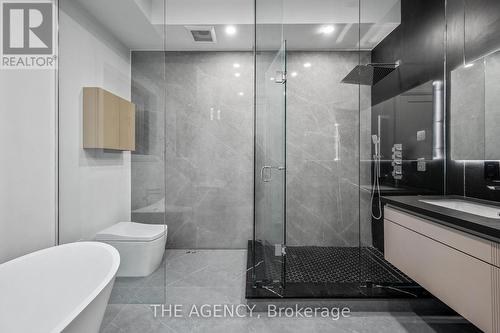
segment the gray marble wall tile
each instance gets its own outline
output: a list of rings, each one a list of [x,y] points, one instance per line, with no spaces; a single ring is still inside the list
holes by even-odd
[[[360,90],[358,86],[342,84],[341,80],[360,62],[358,52],[289,52],[287,59],[289,76],[287,91],[287,208],[288,245],[340,246],[358,246],[360,233],[363,233],[362,239],[371,240],[368,214],[364,210],[360,216],[360,202],[359,185],[362,180],[369,183],[370,175],[369,163],[364,163],[360,170],[360,157],[369,159],[370,144],[369,133],[361,136],[362,141],[360,146],[360,113],[363,117],[363,129],[369,132],[370,89],[364,87]],[[370,53],[363,53],[361,62],[369,62]],[[367,203],[363,196],[361,201]]]
[[[245,248],[247,240],[252,237],[253,197],[253,58],[251,53],[239,52],[168,52],[164,58],[164,52],[132,52],[133,98],[139,113],[144,113],[138,142],[139,150],[132,163],[132,177],[133,209],[140,209],[159,202],[165,196],[163,209],[169,229],[168,248]],[[339,83],[342,79],[358,62],[358,52],[288,52],[288,72],[298,74],[288,78],[287,125],[288,206],[287,215],[289,244],[296,245],[357,246],[360,232],[365,233],[364,239],[370,240],[368,212],[363,212],[360,227],[359,183],[370,179],[369,163],[362,165],[360,174],[360,158],[369,159],[370,149],[369,133],[360,137],[360,108],[366,110],[364,120],[369,122],[370,89]],[[142,212],[135,215],[145,222],[158,223],[161,218]],[[366,53],[361,61],[367,62],[370,55]],[[366,122],[363,128],[368,131],[371,125]],[[312,63],[310,68],[302,65],[307,62]],[[240,68],[232,67],[237,62]]]
[[[144,155],[135,160],[132,184],[133,200],[133,209],[143,208],[165,198],[161,204],[169,230],[167,246],[171,248],[245,248],[247,240],[252,236],[253,196],[253,58],[250,52],[133,52],[133,70],[135,94],[139,112],[159,112],[154,121],[147,122],[143,137],[138,137],[140,151]],[[155,189],[164,189],[163,195],[155,195]]]

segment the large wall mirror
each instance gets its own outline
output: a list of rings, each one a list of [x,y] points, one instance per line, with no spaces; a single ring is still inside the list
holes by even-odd
[[[500,50],[472,62],[469,62],[451,71],[450,121],[451,137],[451,159],[456,160],[500,160]]]

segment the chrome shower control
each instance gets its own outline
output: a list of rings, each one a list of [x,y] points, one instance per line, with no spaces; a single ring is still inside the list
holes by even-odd
[[[402,144],[394,144],[394,145],[392,149],[393,152],[400,151],[404,150],[403,149],[403,148]]]
[[[287,79],[287,73],[284,71],[277,71],[276,73],[275,80],[274,78],[275,83],[283,84],[286,83]]]
[[[403,148],[402,144],[395,144],[392,148],[392,162],[391,164],[393,168],[392,175],[395,180],[401,180],[403,177],[403,171],[402,166],[403,158],[402,160],[403,154],[402,152]]]
[[[392,156],[392,159],[401,159],[402,157],[402,152],[400,151],[395,151]]]

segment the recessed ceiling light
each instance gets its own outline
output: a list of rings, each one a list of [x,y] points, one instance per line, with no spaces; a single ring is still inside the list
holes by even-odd
[[[467,63],[469,64],[465,64],[464,67],[465,68],[470,68],[474,66],[474,63]]]
[[[231,25],[227,26],[226,26],[225,30],[226,34],[231,35],[237,34],[236,33],[236,27]]]
[[[335,27],[332,25],[325,25],[327,26],[322,26],[319,30],[320,33],[325,34],[330,34],[334,32],[335,31]]]
[[[240,77],[241,74],[239,73],[235,73],[234,76],[236,77]]]
[[[240,68],[240,64],[238,63],[234,63],[233,66],[235,68]]]
[[[238,95],[240,96],[244,96],[244,92],[239,92]]]
[[[271,76],[270,81],[275,81],[275,79],[276,78],[272,77]]]
[[[296,72],[292,72],[291,75],[293,77],[295,77],[299,74]]]
[[[311,63],[307,62],[302,65],[306,68],[309,68],[313,65]]]

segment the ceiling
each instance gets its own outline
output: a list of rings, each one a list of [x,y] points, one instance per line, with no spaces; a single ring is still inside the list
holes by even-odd
[[[243,51],[252,50],[254,42],[254,0],[249,0],[60,0],[62,11],[66,1],[77,2],[82,11],[89,15],[127,47],[133,50],[162,50],[165,46],[168,51]],[[358,0],[257,0],[257,45],[260,50],[275,49],[282,36],[287,40],[288,48],[294,50],[347,50],[360,48],[371,50],[401,23],[400,0],[361,0],[361,11],[358,7]],[[193,25],[214,26],[216,35],[217,43],[196,43],[185,26]],[[228,25],[234,26],[237,32],[231,36],[225,32]],[[320,33],[323,27],[329,27],[329,33]],[[357,42],[362,36],[360,46]]]

